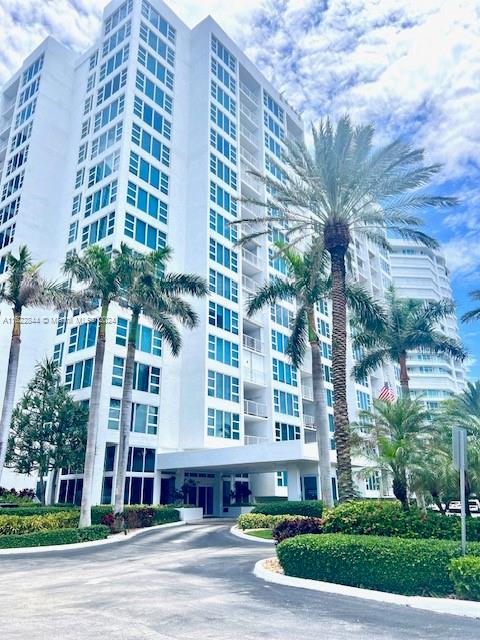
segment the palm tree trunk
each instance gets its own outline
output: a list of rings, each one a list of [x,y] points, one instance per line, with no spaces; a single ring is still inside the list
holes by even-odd
[[[130,324],[125,369],[125,376],[122,397],[119,442],[117,470],[115,488],[115,502],[114,511],[116,523],[116,528],[120,530],[123,525],[124,496],[130,433],[131,426],[132,404],[132,396],[134,376],[134,366],[136,342],[138,329],[139,317],[139,311],[134,310]]]
[[[400,381],[402,393],[403,396],[408,396],[410,392],[409,389],[409,379],[406,362],[407,355],[406,352],[402,352],[399,357],[400,377]]]
[[[392,486],[394,495],[402,504],[403,510],[408,511],[409,509],[408,497],[407,490],[407,484],[406,477],[402,474],[395,474],[393,480]]]
[[[330,439],[330,434],[326,404],[325,395],[324,377],[321,359],[321,353],[317,335],[314,335],[315,321],[313,310],[309,314],[309,321],[311,336],[310,342],[312,361],[312,380],[314,404],[314,417],[316,429],[316,439],[318,451],[321,498],[325,506],[329,508],[333,507],[333,496],[331,480]]]
[[[97,438],[99,415],[101,399],[103,368],[105,352],[106,334],[106,323],[108,315],[109,302],[102,302],[102,308],[99,320],[98,332],[95,355],[94,368],[89,407],[89,417],[87,431],[87,440],[84,465],[82,497],[79,524],[80,528],[91,526],[92,488],[96,457]]]
[[[39,477],[40,497],[39,495],[40,501],[42,506],[45,506],[45,482],[43,474],[43,472]]]
[[[347,314],[345,258],[348,245],[341,241],[342,228],[337,233],[337,237],[330,238],[326,237],[325,245],[330,254],[331,262],[332,292],[332,368],[334,391],[334,414],[337,461],[338,492],[340,501],[350,500],[355,497],[352,474],[349,422],[347,396],[347,366],[346,362],[347,344]]]
[[[50,504],[55,504],[56,495],[56,491],[58,482],[59,470],[58,468],[54,468],[52,472],[52,478],[50,490]]]
[[[21,342],[21,312],[14,312],[12,333],[9,356],[3,405],[0,421],[0,486],[8,445],[8,440],[13,410],[19,363],[19,359]]]

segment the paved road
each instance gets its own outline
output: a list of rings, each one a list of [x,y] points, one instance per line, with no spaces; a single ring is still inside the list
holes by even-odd
[[[411,610],[400,606],[385,605],[266,583],[252,576],[253,562],[272,553],[272,547],[253,541],[244,541],[231,535],[226,525],[212,524],[151,531],[124,544],[27,556],[0,556],[0,639],[5,640],[292,640],[322,639],[331,640],[479,640],[480,621]]]

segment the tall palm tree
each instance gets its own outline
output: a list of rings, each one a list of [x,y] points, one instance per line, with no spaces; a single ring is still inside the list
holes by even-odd
[[[83,288],[83,295],[87,298],[98,301],[100,306],[100,315],[98,321],[98,325],[93,377],[92,381],[87,432],[87,441],[84,466],[82,499],[79,526],[86,527],[91,525],[91,510],[92,486],[96,453],[97,437],[100,405],[102,394],[102,381],[106,339],[106,329],[110,304],[120,299],[121,295],[121,276],[118,261],[102,247],[95,245],[88,247],[82,255],[78,255],[75,251],[67,257],[63,267],[64,272],[75,279]]]
[[[69,290],[62,284],[44,279],[41,275],[40,270],[43,263],[34,263],[27,246],[19,246],[18,257],[10,253],[7,258],[7,278],[0,288],[0,303],[5,303],[11,308],[13,319],[12,330],[4,396],[0,422],[0,484],[7,451],[9,433],[13,409],[19,362],[21,343],[22,314],[26,308],[59,308],[67,305],[70,300]]]
[[[124,492],[131,425],[135,349],[137,345],[140,315],[142,314],[153,322],[154,327],[168,344],[173,355],[178,356],[182,342],[180,333],[176,325],[175,320],[191,329],[197,325],[198,319],[190,304],[182,299],[181,295],[204,296],[209,292],[204,278],[191,274],[164,273],[165,264],[171,255],[171,250],[166,248],[146,254],[139,254],[123,243],[116,257],[121,277],[122,293],[123,297],[122,304],[131,311],[128,334],[127,353],[122,397],[117,471],[115,487],[115,502],[114,511],[118,529],[123,524]]]
[[[327,274],[327,257],[317,238],[303,255],[281,242],[276,243],[278,250],[287,264],[289,277],[287,279],[273,278],[256,292],[249,301],[247,311],[248,315],[253,315],[267,305],[273,304],[280,299],[294,299],[298,306],[287,348],[287,354],[290,358],[294,367],[298,368],[305,359],[308,344],[310,348],[312,363],[312,380],[314,404],[314,414],[319,461],[319,470],[322,499],[327,507],[333,506],[333,498],[331,482],[330,447],[330,434],[325,397],[324,374],[321,359],[320,341],[315,318],[315,305],[331,293],[331,281]],[[367,323],[371,331],[383,320],[383,311],[359,285],[347,283],[347,298],[362,324]]]
[[[387,321],[383,326],[380,331],[359,333],[354,339],[354,345],[365,351],[361,360],[355,365],[353,374],[359,380],[389,360],[398,364],[400,368],[400,382],[403,394],[409,394],[409,378],[407,368],[407,352],[418,349],[444,356],[448,356],[461,361],[466,357],[466,352],[460,343],[456,340],[448,337],[436,328],[438,323],[445,319],[454,312],[454,304],[447,300],[437,301],[425,301],[414,299],[402,299],[397,297],[392,287],[387,295]]]
[[[462,322],[466,323],[471,322],[476,320],[480,320],[480,307],[477,308],[465,313],[461,318]],[[480,290],[477,290],[470,293],[471,299],[475,301],[480,301]]]
[[[421,401],[404,396],[394,402],[374,401],[372,410],[361,412],[360,421],[357,425],[359,436],[368,447],[367,457],[375,464],[364,469],[364,474],[370,474],[375,472],[388,473],[392,476],[394,496],[401,502],[404,509],[409,510],[409,478],[417,455],[422,443],[422,437],[428,433],[428,428],[430,415]]]
[[[361,235],[384,247],[388,247],[385,231],[393,231],[402,238],[413,239],[428,246],[436,247],[437,243],[418,229],[423,223],[417,211],[454,205],[456,199],[430,195],[421,190],[440,169],[440,165],[425,165],[423,150],[413,148],[400,139],[374,151],[372,144],[374,126],[353,126],[347,114],[334,126],[329,119],[321,122],[318,127],[312,126],[313,152],[309,151],[302,141],[290,142],[284,158],[288,171],[281,182],[252,171],[266,185],[271,196],[266,205],[270,208],[266,216],[257,216],[253,221],[266,224],[280,220],[289,223],[289,243],[294,244],[309,234],[319,235],[330,257],[332,284],[332,329],[335,437],[337,444],[339,495],[342,500],[355,497],[351,471],[346,362],[347,341],[346,258],[354,235]]]

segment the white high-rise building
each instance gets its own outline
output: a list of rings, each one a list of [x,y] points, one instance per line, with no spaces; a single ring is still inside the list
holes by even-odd
[[[398,296],[402,298],[410,298],[430,301],[453,300],[448,270],[445,259],[441,251],[428,248],[411,241],[395,239],[391,241],[393,250],[390,257],[393,282]],[[442,401],[462,391],[465,384],[466,376],[464,364],[450,358],[422,352],[410,352],[407,359],[407,368],[412,396],[421,397],[431,409],[437,408]],[[438,328],[448,337],[458,341],[459,337],[456,317],[452,315],[444,320]]]
[[[168,269],[200,274],[210,283],[210,297],[194,303],[201,322],[194,331],[184,332],[181,356],[173,358],[147,320],[143,318],[137,353],[131,443],[126,489],[126,503],[172,502],[174,491],[185,486],[189,500],[209,514],[232,514],[231,493],[237,483],[248,485],[254,496],[314,497],[319,494],[310,366],[294,371],[284,352],[295,307],[285,301],[251,319],[244,312],[247,299],[269,276],[287,273],[272,244],[284,234],[281,224],[272,225],[271,233],[238,248],[238,236],[252,229],[227,224],[235,219],[257,215],[254,206],[241,204],[238,198],[265,199],[265,186],[247,173],[252,167],[280,180],[286,169],[281,159],[286,138],[302,139],[304,122],[210,17],[191,30],[160,0],[115,0],[106,7],[99,37],[85,55],[78,56],[49,37],[32,54],[1,92],[0,155],[0,271],[4,272],[6,255],[26,243],[36,260],[46,260],[45,273],[52,277],[61,277],[60,265],[67,251],[82,250],[94,243],[115,249],[124,241],[140,252],[170,245],[175,253]],[[34,363],[49,354],[61,365],[65,384],[79,400],[89,401],[97,326],[95,315],[61,314],[57,321],[25,326],[17,396],[32,376]],[[107,338],[93,503],[110,503],[115,472],[128,317],[124,309],[111,307]],[[351,249],[354,275],[380,300],[391,283],[389,256],[364,240],[356,239]],[[350,417],[368,406],[385,382],[394,383],[393,367],[389,366],[359,384],[350,383]],[[330,424],[333,431],[329,302],[325,301],[318,308],[317,320],[322,339]],[[73,469],[65,469],[57,487],[59,501],[79,501],[83,478]],[[357,478],[360,490],[368,496],[378,496],[378,480]],[[1,354],[7,354],[10,327],[0,324]],[[0,389],[2,393],[7,359],[1,358]],[[335,453],[332,439],[332,482],[335,489]],[[349,366],[355,356],[349,348]]]

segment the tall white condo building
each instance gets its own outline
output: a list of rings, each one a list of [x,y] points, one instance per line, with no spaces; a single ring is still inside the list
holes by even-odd
[[[286,265],[276,256],[273,243],[284,236],[282,224],[272,225],[269,235],[237,247],[239,233],[251,234],[251,226],[228,226],[234,219],[257,216],[255,206],[241,204],[239,198],[266,199],[265,186],[247,173],[252,167],[281,181],[286,170],[281,158],[286,138],[302,139],[304,122],[210,17],[191,30],[160,0],[115,0],[106,7],[99,37],[86,53],[80,56],[48,37],[4,87],[0,97],[0,280],[5,277],[5,256],[26,243],[36,260],[45,260],[45,274],[58,278],[65,253],[97,243],[115,249],[123,241],[139,252],[169,245],[174,251],[169,269],[200,274],[209,282],[210,297],[194,304],[201,320],[197,329],[185,333],[181,357],[173,358],[153,328],[144,318],[137,347],[131,439],[125,495],[127,503],[171,502],[182,487],[187,500],[214,515],[235,513],[232,494],[262,496],[315,497],[319,495],[310,363],[295,371],[284,352],[295,307],[286,301],[250,319],[244,313],[247,298],[269,277],[286,275]],[[53,323],[46,317],[24,328],[18,396],[32,375],[35,362],[48,355],[61,364],[65,384],[79,400],[89,402],[97,327],[96,315],[63,314]],[[112,500],[128,323],[126,310],[112,307],[107,342],[93,503],[108,503]],[[390,257],[361,239],[355,241],[351,261],[357,278],[380,300],[391,283]],[[394,369],[389,366],[359,384],[351,383],[350,416],[367,407],[386,381],[394,385]],[[330,423],[333,431],[329,302],[325,300],[316,311],[322,342]],[[83,476],[74,469],[64,469],[56,489],[59,502],[80,501]],[[357,478],[360,490],[367,495],[378,496],[378,480]],[[0,323],[0,353],[7,353],[11,325]],[[6,358],[1,357],[0,389],[3,393]],[[336,490],[334,442],[332,438],[332,485]]]

